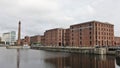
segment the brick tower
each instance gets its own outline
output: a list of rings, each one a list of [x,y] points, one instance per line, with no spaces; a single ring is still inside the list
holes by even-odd
[[[19,46],[21,42],[20,40],[21,34],[21,21],[19,21],[18,28],[18,38],[17,45]]]

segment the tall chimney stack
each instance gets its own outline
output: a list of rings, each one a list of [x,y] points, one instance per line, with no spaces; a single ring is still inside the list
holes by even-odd
[[[17,45],[19,46],[21,42],[21,38],[20,40],[21,36],[21,21],[19,21],[18,28],[18,38]]]

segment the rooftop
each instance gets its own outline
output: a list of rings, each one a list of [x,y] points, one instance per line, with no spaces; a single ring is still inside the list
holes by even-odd
[[[70,26],[75,26],[83,24],[93,23],[97,23],[106,24],[113,25],[113,24],[106,22],[102,22],[94,20],[92,21],[90,21],[77,24],[72,25]]]

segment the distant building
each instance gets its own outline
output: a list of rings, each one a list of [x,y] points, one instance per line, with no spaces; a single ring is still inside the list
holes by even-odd
[[[24,38],[20,40],[20,45],[22,46],[29,45],[30,47],[30,37],[29,36],[25,36]]]
[[[115,46],[120,46],[120,37],[116,37],[115,36],[114,41]]]
[[[104,22],[94,21],[90,21],[88,22],[83,23],[72,25],[70,27],[70,44],[71,46],[82,47],[88,47],[101,46],[99,47],[108,46],[114,46],[114,26],[115,25]]]
[[[45,45],[45,36],[41,36],[41,44],[44,45]]]
[[[23,46],[24,44],[24,39],[20,39],[20,45]]]
[[[104,47],[115,46],[120,44],[119,42],[119,38],[115,37],[114,36],[114,25],[106,22],[93,21],[89,21],[87,22],[81,23],[79,24],[71,25],[70,28],[66,29],[61,28],[57,28],[48,30],[45,31],[43,36],[38,35],[30,37],[30,44],[35,44],[37,43],[48,46],[65,46],[80,47]]]
[[[0,45],[4,45],[5,43],[2,41],[2,37],[0,37]]]
[[[64,35],[65,35],[64,40],[65,38],[64,42],[65,46],[69,46],[70,44],[70,29],[65,29],[64,32],[65,30]]]
[[[10,31],[12,32],[3,33],[2,37],[2,41],[5,42],[5,45],[14,45],[14,44],[16,41],[16,32],[14,31]]]
[[[104,47],[115,46],[115,40],[116,40],[118,39],[114,39],[114,25],[106,22],[93,21],[89,21],[89,22],[80,23],[80,24],[71,25],[70,28],[66,29],[60,28],[58,28],[47,30],[44,32],[44,36],[41,38],[42,44],[49,46],[66,46],[81,47]],[[116,45],[120,44],[116,42]]]
[[[65,34],[66,30],[61,28],[54,28],[56,29],[47,30],[44,34],[45,38],[44,36],[45,40],[45,45],[52,46],[65,46],[66,44],[66,40],[65,42],[66,38],[65,36],[67,36]]]
[[[24,41],[24,45],[30,45],[30,37],[29,36],[25,36]]]
[[[30,39],[30,44],[40,44],[41,42],[41,36],[39,35],[34,35],[36,36],[31,36]]]

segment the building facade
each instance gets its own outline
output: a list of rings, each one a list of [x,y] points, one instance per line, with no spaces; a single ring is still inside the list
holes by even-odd
[[[41,45],[45,45],[45,36],[41,36]]]
[[[24,41],[24,45],[29,45],[30,47],[30,37],[29,36],[25,36]]]
[[[108,46],[114,46],[114,26],[115,25],[104,22],[94,21],[88,21],[90,22],[80,23],[82,24],[71,25],[70,28],[70,46],[83,47],[90,47],[101,46],[99,47]]]
[[[39,43],[43,45],[50,46],[66,46],[81,47],[106,47],[118,45],[119,43],[118,44],[119,39],[115,38],[114,35],[114,25],[106,22],[93,21],[89,21],[87,22],[81,23],[79,24],[71,25],[70,28],[66,29],[61,28],[57,28],[48,30],[45,31],[43,36],[38,35],[30,37],[30,40],[31,44],[35,43]]]
[[[63,36],[64,34],[63,38],[64,36],[63,40],[64,38],[64,46],[69,46],[70,44],[70,29],[68,28],[69,29],[64,29]]]
[[[69,41],[70,37],[70,29],[56,28],[55,29],[47,30],[44,34],[44,38],[43,39],[44,43],[43,41],[44,45],[55,46],[69,46],[70,41],[69,43],[70,39]]]
[[[24,39],[20,39],[20,46],[23,46],[24,44]],[[18,41],[18,40],[17,39],[17,41]]]
[[[30,39],[30,43],[33,44],[40,44],[41,42],[41,36],[39,35],[34,35],[36,36],[31,36]]]
[[[115,46],[120,46],[120,37],[116,37],[115,36],[114,41]]]
[[[16,41],[16,32],[14,31],[10,31],[12,32],[3,33],[2,37],[2,41],[5,42],[5,45],[14,45],[14,44]]]
[[[25,36],[23,40],[22,38],[20,41],[20,46],[30,46],[30,37],[29,36]]]
[[[44,34],[45,38],[45,45],[52,46],[64,46],[64,42],[63,38],[65,38],[63,36],[64,32],[63,34],[64,30],[65,29],[60,28],[56,28],[56,29],[47,30]]]

